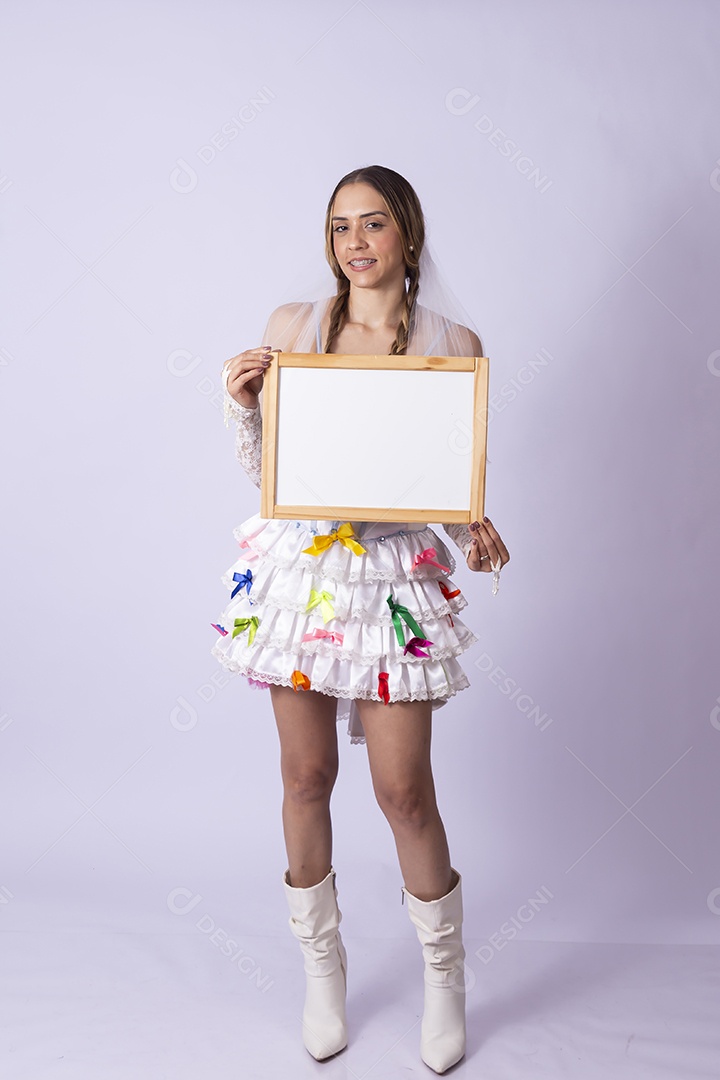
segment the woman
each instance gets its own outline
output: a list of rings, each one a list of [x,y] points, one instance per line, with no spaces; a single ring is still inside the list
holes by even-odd
[[[256,515],[234,531],[246,553],[222,579],[233,588],[231,603],[220,619],[213,654],[230,669],[269,689],[281,744],[284,832],[289,866],[283,877],[292,930],[301,944],[307,980],[303,1025],[304,1046],[320,1061],[347,1046],[345,1005],[347,957],[340,933],[329,804],[338,769],[337,723],[339,706],[347,712],[352,742],[366,742],[375,796],[394,833],[409,911],[425,957],[425,991],[420,1050],[425,1064],[441,1074],[465,1054],[461,876],[451,865],[445,830],[437,808],[430,756],[432,711],[469,683],[455,657],[478,639],[456,616],[467,603],[447,575],[455,562],[441,539],[425,524],[351,522],[343,538],[338,522],[267,520]],[[250,477],[260,486],[261,419],[258,398],[273,349],[332,354],[483,355],[480,338],[465,326],[420,303],[424,276],[431,264],[426,252],[423,214],[415,191],[401,175],[382,166],[369,166],[343,176],[329,200],[326,221],[326,254],[337,281],[337,294],[322,303],[284,305],[271,316],[263,347],[247,350],[225,362],[226,409],[237,421],[237,455]],[[443,525],[474,571],[499,573],[510,554],[488,518],[471,525]],[[405,645],[398,612],[416,635]],[[232,638],[223,624],[236,626]]]

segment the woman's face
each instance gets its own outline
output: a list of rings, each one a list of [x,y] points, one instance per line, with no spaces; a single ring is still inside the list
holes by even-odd
[[[332,212],[333,248],[341,268],[352,284],[362,288],[375,287],[405,279],[406,270],[400,235],[388,212],[384,199],[370,184],[359,182],[346,185],[337,193]]]

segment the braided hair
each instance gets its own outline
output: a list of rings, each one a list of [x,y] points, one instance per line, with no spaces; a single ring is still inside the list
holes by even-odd
[[[333,240],[332,212],[335,199],[341,187],[354,183],[367,183],[379,193],[387,206],[388,212],[400,235],[406,269],[406,291],[404,308],[389,355],[405,354],[411,333],[415,306],[420,283],[419,262],[425,239],[425,226],[423,212],[417,195],[408,181],[398,173],[384,166],[372,165],[353,170],[338,182],[328,203],[325,228],[326,240],[326,256],[337,282],[337,294],[331,310],[328,332],[324,350],[327,353],[347,321],[350,286],[350,282],[335,256]]]

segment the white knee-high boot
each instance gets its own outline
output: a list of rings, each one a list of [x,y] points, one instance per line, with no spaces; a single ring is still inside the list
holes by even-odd
[[[289,869],[284,872],[283,882],[290,911],[289,926],[300,944],[304,957],[304,968],[306,975],[306,992],[303,1016],[303,1043],[314,1059],[321,1060],[339,1052],[347,1045],[346,1010],[345,1012],[347,959],[339,928],[342,916],[337,903],[337,891],[335,885],[335,872],[332,867],[322,882],[307,888],[292,887],[289,883]]]
[[[422,1060],[437,1073],[443,1073],[464,1056],[466,1041],[464,961],[465,952],[462,942],[462,927],[463,915],[460,874],[451,868],[458,881],[444,897],[426,902],[419,900],[403,886],[403,899],[407,896],[409,917],[415,926],[422,948],[425,963],[424,978],[424,1009],[421,1030],[420,1048]]]

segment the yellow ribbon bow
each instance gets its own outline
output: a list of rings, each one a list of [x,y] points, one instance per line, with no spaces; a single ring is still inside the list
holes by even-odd
[[[295,670],[292,674],[291,679],[293,689],[297,692],[300,688],[304,690],[309,690],[311,687],[311,682],[309,678],[299,670]]]
[[[338,541],[357,555],[367,552],[354,537],[354,531],[351,523],[344,523],[337,529],[328,534],[316,535],[310,548],[303,549],[303,553],[307,553],[315,556],[319,555],[330,547],[334,541]]]
[[[248,645],[252,645],[260,621],[258,616],[254,616],[247,618],[239,618],[234,620],[234,629],[232,634],[232,638],[249,628],[248,641]]]
[[[327,591],[318,592],[316,589],[311,589],[310,598],[305,610],[308,612],[318,605],[320,605],[324,624],[334,617],[334,608],[330,602],[335,596]]]

